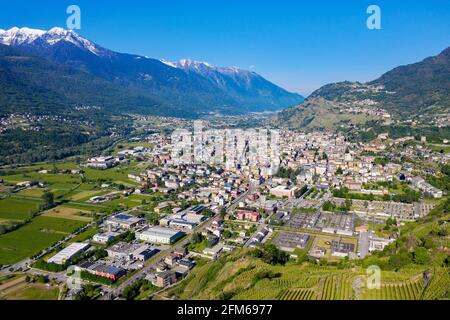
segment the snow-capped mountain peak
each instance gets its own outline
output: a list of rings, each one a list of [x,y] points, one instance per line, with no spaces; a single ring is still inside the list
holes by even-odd
[[[37,29],[32,29],[24,27],[24,28],[14,27],[8,30],[0,30],[0,43],[7,45],[16,45],[27,44],[31,43],[44,34],[45,34],[45,31]]]
[[[192,73],[197,74],[207,79],[222,88],[231,82],[248,87],[254,79],[260,79],[259,75],[253,72],[235,67],[217,67],[206,62],[197,61],[189,59],[182,59],[176,62],[172,62],[162,59],[161,62],[171,67],[182,70],[187,73]]]
[[[42,37],[48,44],[53,45],[61,41],[69,42],[78,47],[86,49],[94,54],[98,55],[100,51],[98,46],[86,39],[80,36],[72,30],[67,30],[57,27],[51,29]]]
[[[208,80],[218,86],[224,88],[231,83],[247,87],[251,86],[251,82],[255,79],[260,79],[259,75],[253,72],[235,67],[219,67],[212,65],[207,62],[197,61],[190,59],[183,59],[173,62],[161,59],[161,62],[169,66],[183,71],[189,73],[197,74]]]
[[[181,59],[174,62],[163,59],[160,59],[161,62],[174,68],[182,69],[186,71],[208,71],[206,70],[212,71],[216,71],[216,72],[229,74],[234,73],[246,73],[251,72],[235,67],[218,67],[210,64],[210,63],[202,61],[198,61],[190,59]]]
[[[165,64],[174,68],[182,69],[186,71],[197,71],[206,69],[210,69],[217,70],[218,68],[206,62],[191,60],[193,59],[181,59],[175,62],[170,61],[163,59],[159,60]]]
[[[214,68],[215,67],[206,62],[192,60],[190,59],[182,59],[175,63],[180,67],[187,68],[191,67],[192,68],[197,68],[203,66],[210,68]]]
[[[164,64],[174,68],[178,68],[177,67],[176,63],[163,59],[161,59],[160,62],[164,63]]]
[[[58,27],[54,27],[50,29],[47,33],[51,34],[64,35],[70,32],[74,32],[72,31],[66,30],[62,28]]]
[[[72,105],[75,98],[81,103],[103,103],[114,112],[140,112],[148,109],[149,114],[180,116],[181,117],[213,112],[236,113],[251,111],[277,110],[283,107],[298,104],[302,99],[299,95],[288,92],[252,72],[231,68],[216,67],[206,62],[184,59],[177,62],[161,61],[139,55],[115,52],[102,47],[70,30],[55,27],[47,31],[16,27],[8,30],[0,30],[0,48],[5,44],[18,50],[8,50],[0,49],[5,55],[0,55],[0,63],[14,66],[25,63],[27,68],[11,68],[6,77],[1,77],[2,85],[6,82],[5,90],[19,93],[21,98],[30,91],[21,92],[18,84],[26,84],[27,88],[37,88],[32,93],[41,94],[39,98],[52,104],[50,108],[58,109],[63,100],[68,105]],[[35,109],[34,99],[28,99],[29,104],[25,105],[23,109]],[[9,59],[16,56],[29,59]],[[131,109],[125,110],[124,104],[129,105]],[[56,69],[55,64],[66,67]],[[29,63],[37,59],[40,63]]]
[[[45,43],[52,46],[62,41],[70,43],[82,49],[87,50],[94,54],[99,55],[104,50],[95,44],[79,35],[71,30],[66,30],[59,27],[55,27],[47,31],[36,29],[14,27],[8,30],[0,30],[0,44],[11,46],[31,45],[39,39]]]

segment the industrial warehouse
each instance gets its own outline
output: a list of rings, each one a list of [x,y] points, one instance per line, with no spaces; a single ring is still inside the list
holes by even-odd
[[[77,254],[82,252],[88,248],[90,244],[84,243],[73,243],[52,257],[48,259],[48,262],[51,263],[59,264],[61,265],[65,263]]]
[[[152,227],[140,232],[136,232],[136,238],[142,241],[154,243],[165,244],[169,244],[173,243],[184,235],[185,233],[181,231],[175,230],[169,228],[159,227]]]

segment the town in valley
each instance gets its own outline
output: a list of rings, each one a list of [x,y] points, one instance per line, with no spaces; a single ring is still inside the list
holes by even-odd
[[[277,130],[276,146],[268,142],[266,152],[278,151],[272,162],[260,163],[251,151],[253,143],[266,128],[237,129],[242,140],[234,158],[229,157],[222,163],[212,160],[219,150],[207,148],[209,136],[204,134],[201,150],[212,153],[198,159],[187,157],[185,144],[183,161],[177,160],[177,136],[160,128],[161,124],[192,129],[192,122],[180,118],[137,118],[132,135],[119,139],[102,153],[85,157],[76,156],[52,163],[5,168],[0,177],[1,200],[0,273],[0,299],[16,295],[36,294],[55,299],[173,299],[196,270],[232,255],[253,255],[254,250],[273,255],[270,259],[280,259],[280,263],[294,266],[299,264],[339,266],[355,265],[396,242],[404,226],[426,217],[446,199],[446,191],[439,188],[431,177],[445,167],[447,171],[450,153],[439,150],[448,150],[448,141],[428,141],[426,137],[409,136],[393,138],[384,132],[368,142],[353,142],[340,132],[288,130]],[[418,298],[422,285],[420,279],[412,276],[405,284],[411,284],[410,298]],[[308,300],[326,293],[327,287],[298,291]],[[254,289],[250,288],[239,293],[238,298],[254,297]],[[359,298],[370,298],[370,290],[360,289]],[[214,128],[216,121],[204,119],[202,126]],[[268,271],[261,278],[281,277]],[[290,292],[279,289],[277,298]],[[17,286],[27,286],[25,291],[16,291]],[[239,117],[224,122],[240,122]],[[189,143],[187,149],[194,150],[194,143]],[[240,272],[253,270],[247,265]]]
[[[357,314],[355,306],[327,301],[450,300],[450,1],[360,1],[176,1],[107,1],[39,1],[1,2],[0,20],[0,301],[49,301],[50,314],[64,316],[71,309],[87,315],[85,308],[64,308],[64,303],[122,301],[107,310],[129,312],[142,305],[145,314],[161,311],[165,318],[280,318],[280,312],[304,316],[310,300],[313,316]],[[359,314],[366,316],[371,310],[392,316],[392,310],[368,307]],[[416,313],[413,304],[393,311]],[[15,302],[11,307],[15,315],[33,308],[17,308]],[[106,308],[93,308],[105,317]],[[55,305],[63,306],[61,312],[54,312]],[[317,301],[331,308],[318,308]]]

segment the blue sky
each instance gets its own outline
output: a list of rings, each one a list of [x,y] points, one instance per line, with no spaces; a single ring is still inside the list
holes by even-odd
[[[293,1],[215,0],[129,0],[125,1],[87,0],[32,0],[2,2],[0,9],[0,28],[7,29],[13,26],[48,29],[54,26],[65,27],[67,18],[66,9],[69,4],[77,4],[81,8],[82,28],[79,33],[99,44],[116,51],[139,54],[171,60],[190,58],[221,66],[236,66],[254,71],[289,90],[307,94],[327,83],[346,80],[368,81],[399,65],[412,63],[437,54],[450,45],[450,0],[419,1],[391,0]],[[382,14],[382,30],[368,30],[366,26],[366,8],[373,3],[380,6]]]

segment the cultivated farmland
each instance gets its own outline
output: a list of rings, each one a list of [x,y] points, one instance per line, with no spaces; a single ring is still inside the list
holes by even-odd
[[[5,265],[14,263],[36,254],[55,243],[86,224],[86,222],[50,217],[41,216],[34,219],[29,223],[12,232],[0,236],[0,264]]]
[[[21,198],[9,197],[0,201],[0,219],[19,220],[25,220],[30,217],[30,212],[38,211],[41,201],[37,200],[27,199]]]

